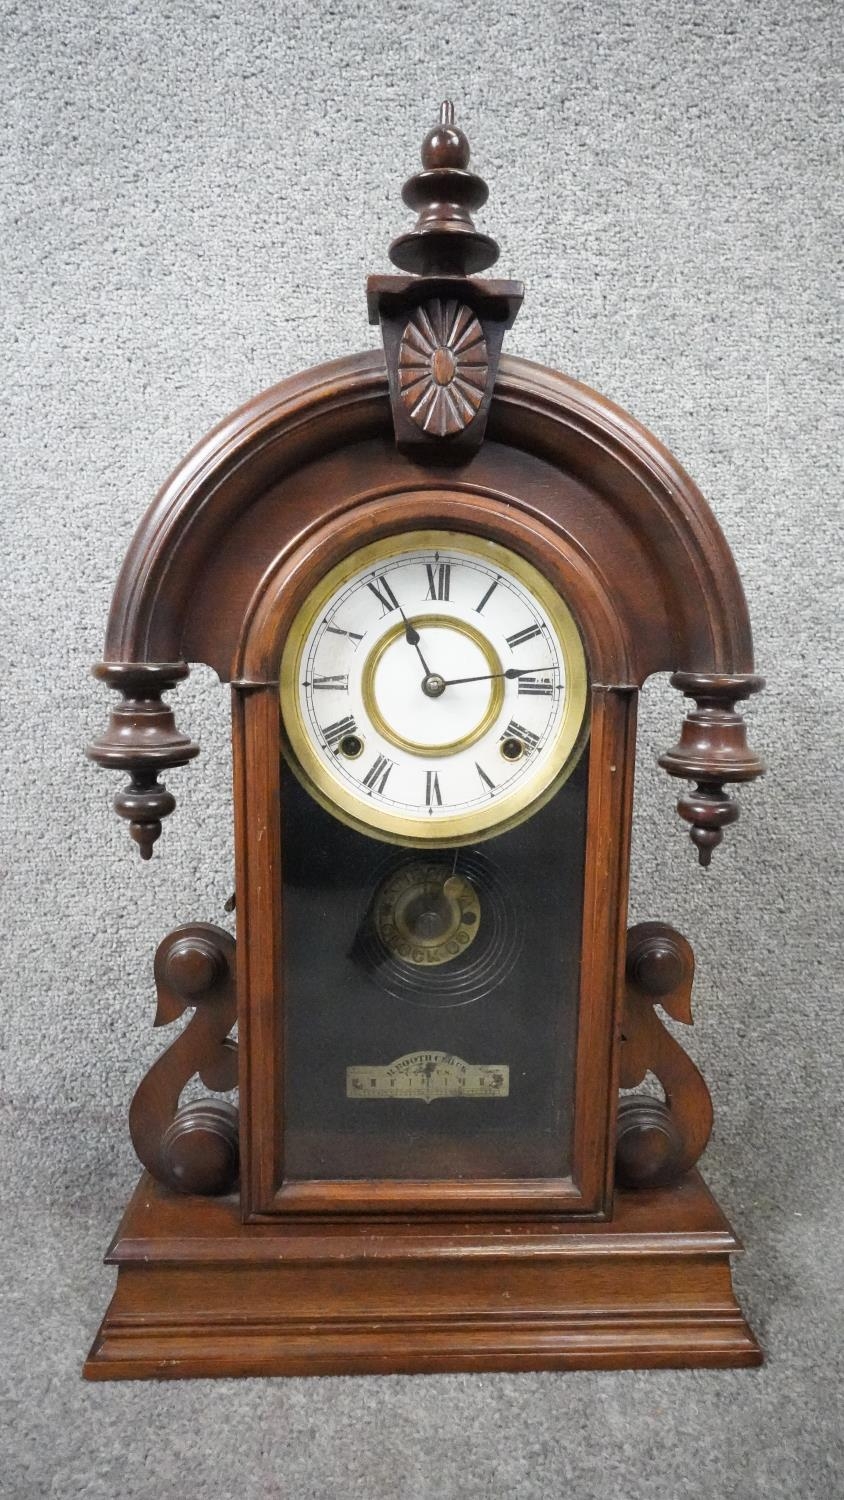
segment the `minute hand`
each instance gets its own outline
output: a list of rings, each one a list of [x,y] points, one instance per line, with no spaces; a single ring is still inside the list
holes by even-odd
[[[556,666],[543,666],[539,668],[527,669],[519,669],[511,668],[501,672],[461,678],[445,680],[444,686],[458,685],[501,678],[512,680],[540,672],[552,672],[560,669]]]

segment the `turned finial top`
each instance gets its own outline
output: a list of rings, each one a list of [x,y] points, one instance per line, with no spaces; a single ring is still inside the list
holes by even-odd
[[[446,168],[465,170],[468,166],[470,155],[470,149],[467,137],[454,123],[454,104],[447,100],[441,104],[439,122],[430,129],[424,138],[421,149],[422,166],[427,170]]]
[[[489,267],[498,259],[498,243],[476,229],[471,215],[487,201],[488,189],[482,178],[468,170],[470,150],[466,135],[454,123],[454,105],[448,100],[441,103],[438,122],[425,135],[421,150],[422,169],[405,183],[402,193],[403,201],[419,214],[414,229],[398,237],[390,247],[389,255],[395,265],[412,274],[466,276]]]

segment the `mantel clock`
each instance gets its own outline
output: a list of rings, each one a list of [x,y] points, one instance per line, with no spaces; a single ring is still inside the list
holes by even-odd
[[[199,919],[164,936],[154,960],[158,1026],[194,1013],[136,1090],[128,1124],[144,1173],[109,1252],[118,1286],[84,1370],[90,1378],[228,1374],[756,1364],[761,1352],[731,1292],[730,1256],[739,1243],[695,1169],[710,1132],[712,1106],[705,1082],[657,1011],[689,1024],[694,959],[687,939],[659,920],[626,928],[637,690],[650,674],[665,671],[689,703],[678,741],[660,763],[690,786],[677,804],[704,866],[738,813],[727,786],[761,774],[736,707],[758,690],[746,606],[732,556],[702,496],[674,458],[627,415],[572,379],[501,352],[524,295],[519,282],[483,279],[499,249],[473,222],[488,189],[469,167],[469,146],[446,104],[402,196],[419,218],[389,249],[396,273],[370,277],[367,302],[384,347],[310,370],[267,391],[218,426],[179,466],[141,522],[118,580],[99,677],[120,695],[108,728],[87,752],[98,764],[130,773],[114,804],[146,860],[175,802],[159,776],[198,754],[164,698],[199,660],[232,685],[237,930]],[[640,1091],[650,1072],[663,1094]]]

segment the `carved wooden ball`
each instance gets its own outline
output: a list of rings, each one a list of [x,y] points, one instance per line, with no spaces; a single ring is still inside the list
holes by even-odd
[[[624,1098],[619,1106],[616,1141],[616,1181],[623,1186],[640,1188],[647,1186],[667,1185],[675,1179],[683,1145],[682,1138],[667,1106],[662,1102],[647,1095]]]
[[[470,157],[469,141],[463,131],[451,124],[438,123],[428,132],[423,141],[421,149],[421,158],[425,170],[444,168],[464,170],[468,165]]]
[[[646,940],[633,951],[628,962],[628,974],[637,987],[654,997],[664,997],[676,989],[683,979],[685,971],[685,960],[681,949],[666,936],[660,935]]]
[[[218,1195],[231,1189],[237,1180],[239,1165],[239,1141],[238,1110],[229,1101],[217,1099],[201,1099],[183,1106],[163,1135],[161,1143],[161,1161],[168,1183],[178,1191],[191,1194]]]
[[[207,992],[220,982],[226,971],[226,961],[218,946],[204,936],[194,935],[179,940],[172,946],[166,960],[165,973],[166,981],[184,998],[194,998]]]

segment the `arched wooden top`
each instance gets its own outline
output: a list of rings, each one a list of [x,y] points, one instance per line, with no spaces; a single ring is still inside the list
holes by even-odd
[[[356,508],[396,495],[431,489],[464,494],[557,533],[591,571],[620,626],[609,633],[601,672],[609,682],[638,683],[654,671],[744,673],[753,670],[752,644],[744,596],[731,553],[708,505],[681,466],[644,427],[590,389],[564,376],[519,358],[502,357],[484,445],[460,466],[423,465],[395,449],[383,354],[374,350],[314,368],[262,393],[215,428],[189,453],[156,497],[132,541],[115,591],[104,653],[107,663],[203,661],[225,680],[237,674],[239,643],[266,576],[307,539]]]
[[[630,653],[624,620],[618,615],[613,598],[576,542],[488,494],[454,491],[445,484],[438,490],[428,489],[370,499],[309,535],[304,543],[280,553],[261,580],[248,610],[234,667],[237,681],[254,685],[278,682],[282,650],[289,626],[315,581],[366,541],[406,530],[426,529],[433,505],[444,529],[478,534],[520,552],[560,590],[579,623],[594,684],[631,684]]]

